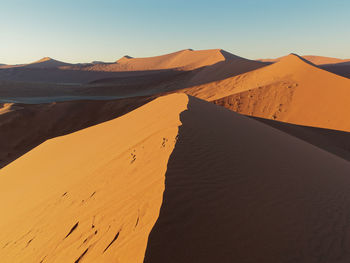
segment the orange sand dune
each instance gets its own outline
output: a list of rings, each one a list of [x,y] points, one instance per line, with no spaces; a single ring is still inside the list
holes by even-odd
[[[180,122],[179,114],[187,108],[188,97],[183,94],[160,98],[122,117],[72,134],[47,141],[4,168],[0,170],[0,206],[2,213],[0,220],[0,257],[2,263],[27,262],[78,262],[82,258],[81,262],[142,262],[149,233],[158,216],[162,198],[167,162],[175,144]]]
[[[67,63],[52,59],[53,58],[45,57],[35,62],[25,65],[26,68],[56,68],[64,66],[68,66],[72,64]]]
[[[90,66],[85,68],[87,70],[110,71],[140,71],[147,70],[170,69],[174,69],[191,70],[202,67],[215,64],[222,61],[234,59],[240,59],[240,58],[230,53],[220,49],[204,50],[195,51],[190,49],[180,51],[160,56],[151,57],[145,58],[133,58],[129,56],[125,56],[114,63],[110,64],[102,64]]]
[[[350,61],[350,59],[341,59],[337,58],[320,56],[310,55],[305,55],[301,57],[311,62],[316,65],[335,64],[337,63],[348,62]],[[281,58],[269,59],[260,59],[257,61],[266,62],[273,62],[271,63],[277,62],[284,58],[285,57],[279,57]]]
[[[45,57],[37,61],[31,63],[25,64],[8,65],[0,64],[0,69],[19,68],[35,68],[39,69],[56,68],[67,66],[72,66],[72,64],[67,63],[56,60],[49,57]]]
[[[3,263],[30,262],[175,262],[299,262],[316,263],[321,258],[328,262],[347,262],[350,258],[350,249],[346,244],[350,231],[347,226],[347,212],[350,208],[349,177],[350,163],[336,156],[262,123],[217,106],[183,94],[174,94],[159,98],[119,118],[64,136],[47,141],[4,168],[0,170],[0,206],[2,213],[0,220],[0,258]]]
[[[314,66],[296,55],[291,54],[278,62],[268,66],[228,79],[199,86],[185,90],[187,94],[211,101],[243,114],[297,124],[346,131],[350,131],[350,121],[343,115],[350,111],[350,80],[325,71]]]
[[[260,62],[239,57],[222,50],[203,50],[197,51],[185,50],[161,56],[146,58],[135,58],[125,57],[115,63],[81,64],[69,65],[49,58],[45,58],[35,63],[24,65],[18,65],[14,68],[9,68],[0,70],[0,82],[9,82],[18,89],[25,88],[27,93],[33,90],[31,83],[60,84],[68,85],[75,84],[84,84],[85,89],[79,89],[82,94],[106,95],[121,96],[133,96],[146,95],[180,89],[213,81],[217,81],[263,67],[267,63]],[[77,87],[60,87],[60,92],[65,95]],[[19,91],[15,91],[6,87],[6,93],[13,93],[13,96],[22,96]],[[45,96],[51,88],[42,91],[44,93],[40,96]],[[0,84],[0,89],[7,84]],[[37,88],[34,92],[38,92]]]

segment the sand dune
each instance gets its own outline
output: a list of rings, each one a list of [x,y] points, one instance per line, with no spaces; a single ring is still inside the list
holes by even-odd
[[[149,232],[157,219],[162,198],[167,161],[173,149],[180,124],[179,114],[186,109],[188,98],[184,95],[174,95],[170,97],[161,98],[122,117],[72,134],[47,141],[4,168],[0,170],[0,206],[3,213],[0,219],[0,254],[1,262],[78,262],[82,258],[81,262],[142,262]]]
[[[350,121],[343,117],[346,112],[350,112],[350,80],[325,71],[314,66],[296,55],[291,54],[278,62],[268,66],[234,77],[184,90],[187,94],[211,101],[243,114],[297,124],[346,131],[350,131]]]
[[[349,176],[350,163],[345,160],[262,123],[217,106],[183,94],[174,94],[159,98],[119,118],[61,137],[47,141],[4,168],[0,170],[0,209],[5,212],[0,219],[0,257],[3,262],[177,262],[288,262],[292,261],[310,263],[324,259],[328,262],[345,262],[349,259],[347,213],[350,207]]]
[[[307,55],[301,57],[305,59],[318,66],[323,69],[335,74],[348,78],[350,78],[350,59],[341,59],[329,57]],[[257,61],[259,61],[267,63],[275,63],[286,57],[279,57],[281,58],[271,59],[261,59]]]
[[[35,62],[25,65],[26,68],[56,68],[64,66],[68,66],[72,64],[67,63],[52,59],[53,58],[47,57],[45,57]]]
[[[316,65],[317,65],[335,64],[345,62],[349,62],[350,60],[350,59],[342,59],[330,57],[321,56],[309,55],[305,55],[301,57],[311,62]],[[270,62],[274,63],[279,61],[285,57],[279,57],[281,58],[269,59],[259,59],[258,61],[266,62]]]
[[[84,65],[62,66],[55,68],[44,67],[48,63],[58,63],[47,58],[31,67],[22,67],[0,70],[0,92],[4,92],[4,96],[10,97],[39,96],[43,97],[51,95],[56,96],[78,95],[85,96],[116,96],[125,97],[149,95],[177,90],[224,79],[244,73],[266,66],[266,63],[245,59],[219,49],[198,51],[185,50],[161,56],[148,58],[135,58],[125,57],[119,62],[110,64],[106,63],[89,66]],[[43,63],[43,67],[39,67]]]
[[[8,65],[4,65],[0,64],[0,68],[4,69],[17,68],[35,68],[40,69],[57,68],[67,66],[71,66],[72,64],[67,63],[56,60],[49,57],[45,57],[37,61],[31,63],[25,64]]]
[[[203,50],[195,51],[191,49],[187,49],[176,52],[160,56],[151,57],[145,58],[133,58],[129,56],[125,56],[118,60],[114,63],[103,65],[96,65],[85,68],[87,70],[110,71],[142,71],[147,70],[170,69],[174,69],[191,70],[202,67],[214,64],[223,61],[238,58],[238,57],[220,49],[207,50]]]

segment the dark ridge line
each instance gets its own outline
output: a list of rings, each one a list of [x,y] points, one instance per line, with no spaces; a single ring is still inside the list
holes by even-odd
[[[87,252],[89,248],[87,248],[79,257],[74,263],[76,263],[80,262],[80,260],[84,257]]]
[[[30,239],[27,243],[25,248],[27,248],[31,242],[32,242],[34,238]]]
[[[71,229],[67,235],[66,235],[65,239],[78,227],[79,221],[71,228]]]
[[[139,217],[138,215],[136,223],[134,228],[136,228],[139,222]]]
[[[104,250],[103,252],[104,254],[106,250],[116,241],[118,237],[120,232],[118,232],[114,238],[110,243]]]

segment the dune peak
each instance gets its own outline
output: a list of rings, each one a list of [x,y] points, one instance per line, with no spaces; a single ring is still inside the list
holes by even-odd
[[[119,62],[123,62],[127,61],[131,59],[132,59],[134,58],[128,55],[124,55],[124,56],[117,60],[116,62],[118,63]]]
[[[53,59],[49,57],[45,57],[33,63],[40,63],[50,61],[54,60]]]
[[[310,65],[315,66],[312,62],[309,61],[295,53],[290,53],[290,54],[281,58],[277,63],[290,63],[294,64],[299,63],[303,64],[306,63]]]

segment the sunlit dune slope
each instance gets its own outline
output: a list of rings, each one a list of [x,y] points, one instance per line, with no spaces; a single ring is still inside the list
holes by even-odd
[[[2,214],[0,221],[0,257],[2,263],[30,262],[142,262],[149,232],[157,219],[164,189],[164,181],[168,158],[173,149],[180,124],[179,114],[187,108],[188,97],[183,94],[160,98],[122,117],[72,134],[47,141],[4,168],[0,170],[0,207]]]
[[[350,80],[325,71],[314,66],[296,55],[292,54],[271,65],[228,79],[199,86],[185,90],[187,94],[211,101],[243,114],[298,124],[339,130],[350,131],[350,121],[343,115],[350,111]]]

